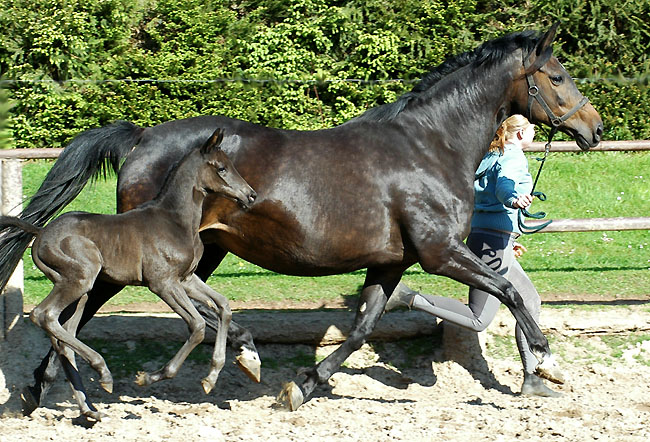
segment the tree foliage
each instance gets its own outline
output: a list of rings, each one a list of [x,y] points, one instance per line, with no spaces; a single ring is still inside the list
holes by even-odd
[[[645,19],[650,14],[650,1],[612,0],[532,0],[524,2],[484,0],[144,0],[5,0],[0,17],[0,73],[15,105],[9,110],[16,147],[61,147],[80,131],[123,118],[145,125],[202,114],[220,114],[282,128],[311,129],[340,124],[371,106],[392,101],[412,87],[412,83],[448,56],[468,50],[489,39],[521,29],[545,29],[557,19],[561,24],[555,52],[572,74],[581,79],[579,86],[604,117],[607,139],[650,139],[648,88],[650,27]]]

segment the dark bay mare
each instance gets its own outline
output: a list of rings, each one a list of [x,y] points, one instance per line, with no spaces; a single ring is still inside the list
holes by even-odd
[[[350,336],[335,352],[290,383],[282,399],[292,410],[298,407],[320,382],[324,384],[350,354],[362,345],[382,314],[387,299],[408,267],[419,262],[425,271],[449,277],[492,294],[509,308],[523,330],[533,353],[546,363],[550,354],[547,341],[511,284],[480,261],[462,242],[469,232],[473,203],[473,175],[500,123],[511,114],[523,113],[534,123],[552,124],[575,139],[584,151],[599,143],[603,129],[602,120],[592,105],[586,102],[568,73],[552,54],[556,25],[542,35],[527,30],[489,41],[470,51],[451,58],[431,71],[411,91],[390,104],[379,106],[340,126],[320,131],[291,131],[274,129],[224,117],[201,117],[168,122],[149,129],[122,122],[88,131],[74,139],[54,166],[36,197],[25,209],[22,216],[41,223],[70,201],[107,157],[117,169],[119,158],[127,158],[118,173],[118,211],[128,211],[155,196],[172,164],[207,137],[214,126],[224,127],[227,133],[225,149],[241,174],[259,194],[256,204],[247,212],[235,210],[235,204],[217,204],[209,196],[203,206],[202,237],[206,249],[197,269],[197,275],[207,279],[229,251],[266,269],[291,275],[314,276],[344,273],[366,268],[367,273]],[[122,288],[118,285],[102,283],[93,288],[95,304],[86,304],[80,327],[97,311],[101,299],[107,300]],[[2,243],[13,255],[1,260],[0,271],[9,274],[28,243],[18,237]],[[36,386],[31,390],[37,399],[56,371],[46,358],[35,372]],[[232,322],[228,337],[238,349],[255,351],[249,333]],[[544,98],[528,106],[529,97]],[[537,85],[528,87],[527,74]]]
[[[83,357],[100,375],[100,386],[112,393],[113,383],[111,374],[102,356],[75,337],[84,305],[93,297],[91,290],[96,280],[100,279],[123,285],[145,285],[165,302],[189,324],[190,336],[175,356],[161,369],[152,373],[141,372],[136,381],[142,386],[175,376],[186,357],[204,338],[205,322],[190,300],[195,299],[213,310],[219,323],[210,372],[202,382],[205,393],[211,391],[225,362],[227,331],[232,317],[227,299],[213,290],[193,273],[204,250],[199,234],[203,202],[208,193],[232,199],[244,208],[249,208],[257,195],[236,170],[220,147],[224,132],[218,129],[200,149],[190,150],[174,169],[157,197],[133,210],[115,215],[94,214],[85,212],[68,212],[41,228],[19,218],[1,216],[0,229],[11,225],[36,236],[32,249],[34,262],[53,283],[53,291],[31,312],[30,319],[47,332],[58,354],[83,415],[99,420],[101,415],[88,399],[75,364],[74,352]],[[77,312],[63,325],[59,323],[60,314],[66,307],[74,305]]]

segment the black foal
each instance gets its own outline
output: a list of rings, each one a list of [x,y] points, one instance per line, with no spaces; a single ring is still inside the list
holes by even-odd
[[[102,356],[74,336],[89,293],[97,279],[125,285],[145,285],[185,320],[190,330],[189,338],[173,358],[159,370],[151,373],[139,372],[136,383],[146,385],[175,376],[186,357],[204,339],[205,321],[192,304],[190,297],[217,312],[219,323],[210,372],[201,382],[206,393],[211,391],[225,362],[225,345],[231,314],[227,299],[213,290],[193,273],[204,249],[199,234],[204,197],[209,193],[216,193],[235,200],[245,209],[256,199],[256,193],[239,174],[220,147],[224,132],[217,130],[202,147],[189,152],[171,173],[159,195],[151,202],[125,213],[114,215],[104,215],[81,212],[66,213],[40,229],[16,217],[0,217],[0,228],[16,226],[37,236],[31,251],[34,262],[54,285],[52,291],[30,314],[31,320],[47,332],[58,354],[83,415],[100,420],[101,415],[87,398],[75,362],[74,352],[78,354],[98,372],[101,386],[110,393],[113,387],[112,376]],[[76,312],[62,326],[58,318],[65,308],[76,304]]]

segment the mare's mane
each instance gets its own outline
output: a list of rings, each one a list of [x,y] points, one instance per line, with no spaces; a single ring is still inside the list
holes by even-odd
[[[527,53],[533,50],[540,36],[539,32],[531,31],[525,31],[511,34],[485,42],[474,49],[449,58],[428,73],[408,92],[399,97],[396,102],[384,104],[370,109],[348,122],[370,121],[381,122],[391,121],[413,101],[422,95],[436,84],[444,77],[453,73],[463,67],[472,64],[476,67],[480,66],[489,67],[497,64],[517,49],[521,48]]]

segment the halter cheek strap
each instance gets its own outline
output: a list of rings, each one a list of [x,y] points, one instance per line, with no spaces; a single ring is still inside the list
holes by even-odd
[[[545,152],[543,158],[537,158],[541,163],[532,187],[531,194],[538,197],[542,201],[546,200],[546,195],[541,192],[535,192],[535,188],[551,146],[552,139],[559,129],[559,127],[585,105],[590,101],[584,95],[581,100],[570,110],[562,116],[559,117],[554,114],[540,93],[539,87],[535,83],[533,76],[550,57],[553,52],[549,51],[536,59],[535,65],[531,70],[530,55],[526,56],[522,54],[523,64],[528,86],[527,118],[532,119],[532,108],[534,101],[537,101],[547,115],[552,126],[549,135],[548,141],[545,146]],[[525,234],[536,233],[551,223],[551,220],[534,227],[527,226],[524,222],[523,216],[530,218],[537,219],[543,219],[547,214],[543,212],[538,212],[532,214],[525,209],[520,209],[518,217],[518,222],[520,230]]]
[[[589,102],[587,98],[583,96],[581,100],[570,110],[562,116],[559,117],[554,114],[540,93],[539,88],[534,81],[533,74],[539,69],[533,69],[529,71],[531,65],[530,60],[530,54],[523,57],[523,62],[528,87],[527,118],[532,119],[532,106],[534,101],[537,101],[548,117],[554,129],[556,129]]]

